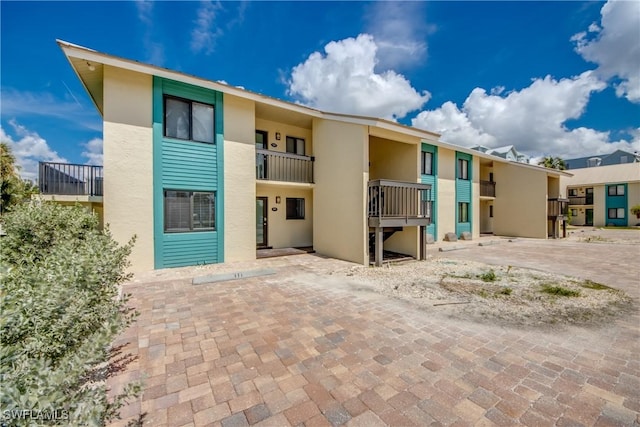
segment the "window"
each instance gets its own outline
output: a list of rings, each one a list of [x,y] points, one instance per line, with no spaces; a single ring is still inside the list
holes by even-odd
[[[305,219],[305,198],[286,198],[286,220]]]
[[[256,130],[255,133],[255,140],[256,148],[261,149],[268,149],[268,134],[266,131]]]
[[[421,155],[421,174],[426,175],[433,175],[433,154],[429,152],[422,152]]]
[[[578,210],[576,209],[571,209],[571,213],[572,217],[576,217],[578,214]]]
[[[613,186],[608,186],[608,195],[611,196],[624,196],[624,189],[625,191],[624,185],[611,185]]]
[[[210,105],[178,98],[166,96],[164,100],[164,136],[178,139],[209,143],[214,143],[214,107]]]
[[[305,139],[287,136],[286,139],[286,152],[289,153],[301,155],[305,155]]]
[[[572,189],[568,189],[568,196],[570,197],[574,197],[578,195],[577,189],[573,188]]]
[[[465,223],[469,222],[468,215],[469,203],[464,202],[460,202],[459,204],[458,202],[458,222],[461,223]]]
[[[625,217],[625,209],[623,208],[609,208],[608,211],[608,219],[624,219]]]
[[[489,217],[492,218],[493,218],[494,214],[493,213],[493,205],[489,205]]]
[[[468,180],[469,179],[468,174],[468,160],[462,159],[458,159],[458,179]]]
[[[492,182],[493,184],[494,180],[494,176],[493,172],[490,172],[489,175],[489,182]]]
[[[185,191],[165,190],[164,195],[165,231],[170,232],[209,231],[215,230],[215,193],[211,192],[197,192]]]

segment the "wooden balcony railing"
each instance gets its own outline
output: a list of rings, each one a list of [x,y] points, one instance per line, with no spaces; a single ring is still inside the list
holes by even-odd
[[[568,214],[569,203],[568,199],[555,198],[553,199],[548,199],[548,218],[564,217],[566,218]]]
[[[495,197],[495,187],[496,183],[491,181],[485,181],[481,180],[480,183],[480,196],[493,197]]]
[[[314,158],[311,157],[262,149],[256,149],[256,179],[264,180],[303,183],[313,183],[313,168]]]
[[[39,190],[41,194],[52,195],[72,195],[103,196],[103,167],[99,166],[46,162],[39,162]]]
[[[432,210],[431,193],[431,185],[423,184],[385,180],[369,181],[368,188],[368,221],[370,227],[424,226],[430,224]]]

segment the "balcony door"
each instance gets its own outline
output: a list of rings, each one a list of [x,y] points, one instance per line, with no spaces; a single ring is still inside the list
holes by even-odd
[[[256,233],[257,249],[268,247],[268,197],[256,197]]]
[[[257,151],[256,154],[256,179],[267,179],[267,156],[264,154]],[[257,150],[268,150],[268,132],[260,130],[255,130],[255,146]]]

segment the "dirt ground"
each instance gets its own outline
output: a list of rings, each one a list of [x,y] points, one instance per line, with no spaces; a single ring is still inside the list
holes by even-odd
[[[378,268],[355,266],[336,273],[384,295],[409,301],[426,309],[435,308],[439,312],[448,316],[483,322],[521,327],[561,327],[565,325],[598,325],[624,315],[634,309],[634,301],[628,293],[616,286],[614,277],[605,283],[594,280],[546,271],[543,264],[536,269],[526,268],[511,265],[495,265],[463,259],[466,249],[462,249],[455,260],[441,253],[430,254],[429,262],[409,261]],[[635,251],[640,255],[640,230],[616,230],[592,228],[577,228],[569,230],[568,238],[561,241],[541,242],[549,244],[572,244],[589,245],[593,248],[603,247],[603,257],[614,244],[623,250]],[[518,244],[505,241],[501,245],[512,245],[515,250]],[[496,246],[483,249],[491,251]]]

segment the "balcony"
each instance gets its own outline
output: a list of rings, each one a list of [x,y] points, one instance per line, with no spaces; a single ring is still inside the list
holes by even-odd
[[[483,197],[495,197],[495,184],[497,183],[490,181],[486,181],[480,180],[480,196]]]
[[[569,196],[568,201],[569,199],[569,205],[592,205],[593,203],[593,195],[589,196]]]
[[[311,157],[262,149],[256,149],[256,179],[261,180],[300,183],[313,183],[313,168],[314,158]]]
[[[561,217],[566,219],[568,214],[569,199],[553,198],[555,199],[548,199],[548,218],[556,218]]]
[[[430,201],[431,185],[423,184],[385,180],[375,180],[368,183],[368,223],[369,227],[425,226],[430,224],[432,207],[432,202]]]
[[[39,188],[40,194],[47,195],[80,196],[103,196],[103,166],[97,166],[61,163],[45,162],[39,162]]]

